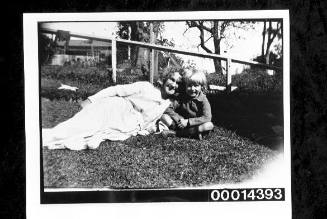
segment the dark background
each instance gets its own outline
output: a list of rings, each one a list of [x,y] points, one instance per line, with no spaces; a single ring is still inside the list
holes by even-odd
[[[0,159],[0,187],[3,191],[0,195],[0,218],[25,218],[25,146],[24,123],[24,91],[22,14],[29,12],[83,12],[138,11],[172,11],[195,10],[243,10],[266,9],[290,9],[291,37],[291,116],[292,164],[292,188],[293,218],[323,218],[327,213],[327,185],[327,167],[326,163],[327,153],[327,123],[326,119],[327,109],[327,73],[326,69],[327,51],[327,2],[320,0],[303,0],[299,1],[283,0],[254,1],[244,0],[229,1],[225,0],[204,0],[178,1],[174,0],[162,1],[147,0],[143,1],[121,0],[69,0],[63,1],[36,0],[27,2],[7,1],[1,5],[1,53],[0,57],[1,75],[1,121],[2,131],[5,141],[1,140]]]

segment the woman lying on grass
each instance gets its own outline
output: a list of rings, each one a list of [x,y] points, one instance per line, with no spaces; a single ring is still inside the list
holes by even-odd
[[[132,84],[112,86],[102,90],[81,103],[82,110],[74,116],[66,121],[59,124],[51,129],[42,129],[43,145],[51,149],[62,149],[66,148],[74,150],[80,150],[88,148],[94,149],[98,147],[103,140],[124,140],[132,136],[139,134],[146,134],[155,132],[156,122],[171,103],[170,98],[173,98],[178,88],[178,83],[180,82],[181,76],[177,71],[166,75],[163,79],[163,85],[158,89],[148,82],[136,82]]]
[[[168,126],[170,130],[173,130],[171,134],[175,134],[175,129],[178,136],[190,136],[199,138],[201,141],[203,133],[207,133],[213,129],[213,125],[211,121],[212,116],[211,113],[211,108],[210,104],[203,91],[206,85],[206,77],[204,73],[196,72],[187,72],[183,77],[183,85],[186,86],[181,88],[182,92],[172,103],[167,109],[161,118],[161,120],[164,124]]]

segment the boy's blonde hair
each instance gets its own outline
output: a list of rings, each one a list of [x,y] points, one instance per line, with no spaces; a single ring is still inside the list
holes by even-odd
[[[205,73],[201,72],[186,71],[183,77],[185,84],[186,85],[190,83],[195,83],[200,85],[204,88],[206,87],[207,83],[207,81]]]

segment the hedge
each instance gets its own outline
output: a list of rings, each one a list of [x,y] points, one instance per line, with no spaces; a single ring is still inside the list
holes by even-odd
[[[268,75],[264,70],[253,70],[249,69],[244,71],[240,74],[233,75],[232,80],[232,85],[236,86],[241,90],[245,90],[253,92],[282,92],[282,79],[281,79],[279,74],[272,75]]]
[[[117,84],[126,84],[138,81],[146,81],[149,79],[147,75],[143,75],[140,71],[131,71],[131,69],[127,69],[117,74],[116,83],[113,83],[111,77],[111,72],[103,68],[99,68],[91,67],[85,68],[74,66],[41,66],[41,96],[50,99],[55,99],[76,100],[84,99],[107,87]],[[237,92],[246,93],[250,95],[255,94],[277,93],[282,94],[282,78],[280,74],[272,75],[268,75],[264,70],[258,70],[248,69],[243,71],[243,73],[234,75],[232,77],[232,86],[238,86]],[[208,84],[212,84],[216,85],[225,86],[226,82],[226,76],[212,73],[207,75]],[[68,90],[59,90],[60,84],[64,84],[80,88],[76,92]]]
[[[283,88],[282,83],[282,79],[281,74],[269,75],[263,70],[259,70],[247,69],[242,72],[243,73],[232,75],[232,86],[238,87],[238,91],[249,93],[266,93],[268,92],[281,93]],[[207,75],[207,80],[208,84],[210,84],[222,86],[226,86],[226,75],[222,75],[213,73]]]

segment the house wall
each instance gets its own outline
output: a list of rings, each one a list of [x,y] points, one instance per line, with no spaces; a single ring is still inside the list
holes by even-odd
[[[64,65],[65,62],[70,60],[70,59],[69,55],[61,54],[57,54],[52,57],[50,65]]]
[[[87,48],[80,47],[78,48],[70,48],[66,51],[68,54],[61,54],[65,51],[60,49],[57,50],[57,54],[54,55],[50,63],[50,65],[64,65],[64,63],[70,61],[75,60],[76,62],[78,58],[79,58],[81,62],[86,62],[91,60],[97,63],[106,63],[111,66],[111,49],[95,48],[94,47],[93,54],[91,49]],[[122,63],[128,58],[127,51],[127,47],[125,46],[118,46],[117,51],[117,64],[121,64]],[[69,54],[70,52],[73,54]]]

